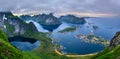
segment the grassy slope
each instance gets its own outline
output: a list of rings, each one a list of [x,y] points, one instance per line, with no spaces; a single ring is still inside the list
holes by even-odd
[[[22,52],[19,51],[21,50],[19,50],[14,47],[8,42],[7,38],[4,33],[0,30],[0,43],[1,41],[0,50],[0,59],[8,59],[9,58],[14,59],[19,57],[20,58],[24,57],[22,56]]]
[[[117,59],[118,58],[119,59],[120,57],[120,45],[111,50],[108,48],[107,48],[102,52],[92,58],[93,59]]]
[[[36,57],[35,55],[28,52],[27,54],[27,52],[23,52],[14,47],[8,42],[7,38],[4,33],[0,30],[0,59],[37,59],[37,55]]]

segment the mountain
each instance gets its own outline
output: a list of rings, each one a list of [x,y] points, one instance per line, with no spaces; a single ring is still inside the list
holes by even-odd
[[[38,18],[34,20],[41,24],[43,28],[48,30],[52,32],[54,29],[58,28],[61,24],[60,20],[56,17],[52,15],[54,14],[51,13],[47,15],[46,14],[36,15],[33,17]]]
[[[43,28],[49,30],[49,31],[53,31],[55,29],[59,26],[61,25],[61,23],[59,19],[60,18],[55,17],[52,13],[48,14],[42,14],[31,16],[27,15],[23,15],[19,17],[22,19],[25,19],[25,21],[28,20],[33,20],[37,22],[42,25]]]
[[[35,16],[23,15],[19,17],[25,21],[29,20],[33,20],[37,22],[41,25],[42,25],[43,28],[48,30],[52,32],[53,30],[59,27],[62,23],[62,21],[69,22],[67,23],[79,24],[83,24],[87,22],[85,21],[84,17],[80,18],[73,15],[62,16],[58,18],[59,17],[55,17],[52,13],[48,14],[46,14],[42,13],[44,14],[34,15]]]
[[[31,16],[27,15],[23,15],[19,17],[22,19],[29,20],[33,20],[41,24],[48,25],[52,25],[61,24],[60,20],[51,13],[49,14],[42,14]]]
[[[86,23],[86,22],[84,17],[80,18],[73,15],[68,15],[64,16],[62,16],[61,15],[60,20],[70,23],[77,24],[82,24]]]
[[[112,39],[110,43],[110,47],[111,49],[114,48],[120,44],[120,32],[117,32],[116,34]]]
[[[16,35],[21,34],[23,34],[29,30],[29,31],[33,31],[38,32],[38,31],[34,24],[32,23],[26,24],[28,23],[26,23],[18,17],[13,15],[11,12],[0,12],[0,25],[1,23],[0,27],[7,35],[8,33],[8,36]]]
[[[34,19],[31,17],[33,16],[27,15],[21,15],[20,18],[25,21],[30,20]]]
[[[112,39],[110,43],[110,47],[109,45],[108,47],[104,49],[105,50],[99,53],[95,56],[92,58],[90,59],[120,59],[120,32],[117,32],[113,38]]]
[[[55,17],[52,13],[48,14],[44,14],[43,12],[43,14],[35,15],[34,16],[24,15],[20,16],[21,19],[28,20],[33,20],[41,24],[48,25],[50,25],[61,24],[61,21],[65,21],[65,22],[77,24],[82,24],[86,23],[85,18],[90,18],[88,17],[82,17],[80,18],[73,15],[60,16],[59,18]]]

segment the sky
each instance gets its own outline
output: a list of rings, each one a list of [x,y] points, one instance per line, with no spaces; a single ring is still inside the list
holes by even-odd
[[[24,14],[31,14],[29,15],[44,13],[55,13],[53,14],[57,16],[69,14],[73,14],[77,16],[94,16],[99,17],[114,16],[119,16],[120,14],[120,0],[0,0],[0,11],[12,11],[13,13],[17,15]]]

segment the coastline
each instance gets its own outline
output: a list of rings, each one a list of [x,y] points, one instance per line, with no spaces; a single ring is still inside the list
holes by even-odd
[[[70,54],[72,55],[67,54],[64,56],[69,57],[80,57],[93,56],[97,54],[98,53],[91,53],[91,54],[79,55],[74,55]],[[57,49],[53,50],[59,55],[65,55],[59,51]]]

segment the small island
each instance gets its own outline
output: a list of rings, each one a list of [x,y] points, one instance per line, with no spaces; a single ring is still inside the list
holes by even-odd
[[[75,37],[79,39],[83,39],[83,41],[87,43],[100,44],[107,46],[109,45],[109,41],[101,37],[93,35],[89,34],[91,35],[86,35],[78,34],[80,35],[75,35]]]
[[[67,28],[66,28],[58,32],[64,33],[67,32],[72,32],[76,30],[76,27],[69,27]]]
[[[99,28],[98,26],[93,25],[93,29],[95,29],[95,30]]]

